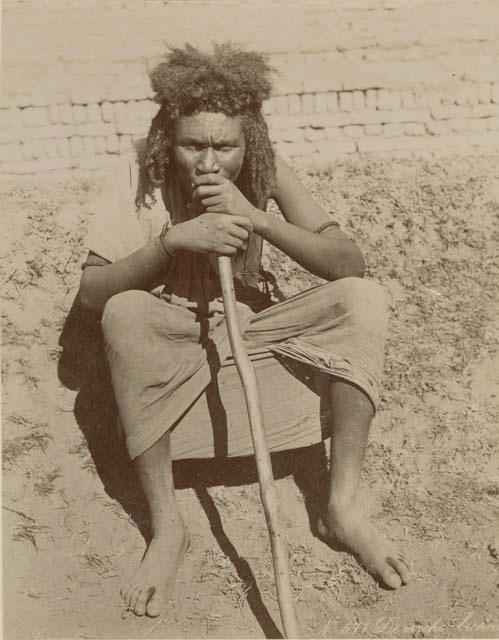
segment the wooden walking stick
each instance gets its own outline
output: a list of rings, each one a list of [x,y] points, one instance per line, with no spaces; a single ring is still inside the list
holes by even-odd
[[[288,565],[287,549],[280,530],[279,516],[280,510],[277,492],[275,487],[270,457],[263,425],[263,417],[255,372],[244,346],[238,318],[234,288],[231,258],[219,255],[218,261],[228,333],[233,356],[242,384],[246,401],[260,487],[260,493],[269,533],[280,612],[286,638],[298,638],[298,628],[293,604]]]

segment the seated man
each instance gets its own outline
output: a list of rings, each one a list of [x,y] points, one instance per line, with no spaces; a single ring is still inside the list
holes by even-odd
[[[271,95],[270,69],[264,56],[219,44],[210,55],[189,47],[172,50],[150,75],[160,109],[152,122],[140,171],[131,163],[117,170],[87,239],[89,251],[78,292],[83,306],[102,312],[103,337],[121,425],[148,502],[153,536],[139,568],[123,593],[127,606],[138,615],[158,616],[172,593],[176,574],[188,546],[188,535],[176,502],[173,482],[170,431],[210,382],[229,352],[217,266],[217,256],[232,257],[240,320],[248,347],[264,346],[281,355],[305,362],[328,375],[328,392],[331,404],[331,462],[329,496],[319,530],[326,539],[341,541],[385,585],[395,589],[410,579],[402,555],[367,522],[358,503],[359,481],[369,427],[377,404],[386,328],[386,311],[383,292],[375,283],[362,279],[365,264],[359,250],[300,185],[290,168],[274,154],[261,111],[262,102]],[[330,282],[272,306],[260,264],[263,238],[308,270]],[[270,197],[279,204],[284,222],[264,211]]]

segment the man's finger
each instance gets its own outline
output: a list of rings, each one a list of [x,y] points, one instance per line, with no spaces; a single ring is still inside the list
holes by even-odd
[[[249,235],[249,231],[245,229],[235,225],[232,225],[229,229],[229,233],[234,237],[239,239],[243,241],[248,239]]]
[[[245,229],[249,232],[253,231],[253,226],[251,222],[248,218],[244,216],[232,215],[230,219],[231,222],[236,225]]]
[[[208,211],[212,211],[216,212],[217,211],[221,211],[220,207],[222,204],[222,200],[220,196],[211,196],[213,197],[204,198],[200,201],[203,205]]]
[[[220,185],[227,181],[225,177],[218,173],[206,173],[202,174],[196,175],[192,177],[192,184],[193,188],[203,185]]]
[[[244,240],[238,237],[233,236],[224,243],[228,245],[229,245],[239,250],[243,247],[244,241]]]
[[[205,197],[213,196],[221,193],[221,185],[202,185],[195,188],[192,194],[192,198],[196,200],[197,199],[201,199]]]
[[[226,255],[231,256],[236,255],[237,251],[237,248],[228,244],[224,244],[220,249],[219,253],[222,255]]]

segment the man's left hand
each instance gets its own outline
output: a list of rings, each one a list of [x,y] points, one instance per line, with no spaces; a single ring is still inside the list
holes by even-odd
[[[209,173],[193,177],[193,201],[197,201],[202,204],[206,212],[213,212],[224,213],[232,215],[244,216],[250,218],[255,209],[251,203],[244,196],[232,181],[219,174],[213,173]]]

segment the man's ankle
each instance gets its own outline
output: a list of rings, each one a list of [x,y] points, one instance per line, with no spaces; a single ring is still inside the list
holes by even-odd
[[[330,494],[327,506],[327,519],[331,524],[342,521],[357,511],[357,491],[350,491],[339,493],[335,492]]]
[[[186,532],[185,524],[180,512],[170,514],[159,519],[153,519],[151,528],[153,537],[156,538],[171,537],[172,535],[181,531]]]

